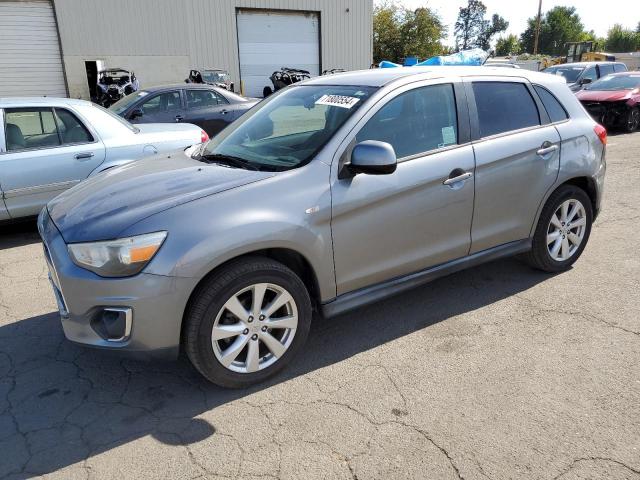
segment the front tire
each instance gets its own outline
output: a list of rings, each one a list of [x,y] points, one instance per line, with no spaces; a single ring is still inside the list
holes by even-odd
[[[625,119],[623,127],[625,132],[630,133],[634,132],[638,128],[640,124],[640,109],[637,107],[633,107],[628,110],[627,115]]]
[[[231,262],[204,282],[195,293],[187,309],[184,342],[186,353],[197,370],[211,382],[224,387],[241,388],[263,381],[279,372],[294,358],[307,339],[312,317],[311,300],[304,284],[294,272],[282,264],[267,258],[249,257]]]
[[[587,194],[581,189],[572,185],[565,185],[558,188],[548,199],[541,213],[533,238],[531,251],[524,255],[529,264],[535,268],[548,272],[560,272],[568,269],[582,254],[590,235],[593,218],[592,204]]]

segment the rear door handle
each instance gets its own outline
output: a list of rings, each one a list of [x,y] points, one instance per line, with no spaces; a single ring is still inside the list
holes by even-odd
[[[228,112],[228,110],[224,109],[219,112],[223,115],[226,115]]]
[[[462,181],[465,181],[472,177],[473,174],[470,172],[465,172],[461,174],[453,177],[448,178],[442,183],[449,186]]]
[[[82,152],[84,153],[79,153],[75,154],[74,158],[78,160],[93,158],[94,154],[93,152]]]
[[[555,151],[559,149],[558,145],[551,144],[551,142],[547,141],[546,141],[540,146],[542,147],[536,151],[537,155],[542,156],[544,156]]]

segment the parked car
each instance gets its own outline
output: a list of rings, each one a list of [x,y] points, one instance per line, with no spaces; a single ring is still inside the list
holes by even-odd
[[[185,81],[186,83],[207,84],[215,86],[233,92],[234,90],[234,85],[228,72],[222,69],[191,69],[188,77]]]
[[[281,69],[276,71],[269,77],[272,83],[273,87],[265,86],[263,90],[263,97],[266,98],[276,91],[277,91],[290,85],[310,78],[310,72],[306,70],[283,67]]]
[[[199,127],[190,124],[168,125],[151,124],[134,127],[130,123],[97,105],[86,101],[61,98],[43,98],[5,98],[0,100],[0,221],[37,215],[46,203],[60,193],[88,177],[105,170],[149,155],[185,147],[208,140],[206,133]]]
[[[123,97],[132,93],[139,89],[139,83],[134,72],[118,68],[113,68],[98,72],[97,89],[97,97],[95,102],[106,108],[119,100]]]
[[[629,133],[635,131],[640,125],[640,72],[624,72],[606,76],[588,85],[582,90],[575,94],[595,120],[609,128],[620,128]]]
[[[585,85],[614,72],[623,72],[628,70],[624,63],[618,62],[602,61],[604,62],[580,62],[555,65],[544,69],[543,72],[556,75],[563,77],[571,90],[575,92],[581,90]]]
[[[92,179],[54,199],[38,219],[65,334],[76,343],[120,350],[176,354],[182,347],[198,370],[210,381],[233,388],[260,382],[285,367],[304,346],[314,309],[328,316],[339,314],[462,269],[505,256],[522,253],[534,267],[551,273],[566,270],[579,258],[589,238],[592,223],[599,210],[605,171],[606,131],[589,116],[560,78],[536,72],[506,69],[488,76],[474,67],[434,67],[371,70],[320,77],[294,85],[264,101],[205,145],[131,164]]]
[[[155,123],[173,123],[188,122],[199,126],[206,131],[208,135],[212,137],[256,104],[259,100],[242,97],[229,91],[208,85],[198,84],[179,84],[151,88],[140,91],[126,97],[110,107],[111,111],[134,124]]]

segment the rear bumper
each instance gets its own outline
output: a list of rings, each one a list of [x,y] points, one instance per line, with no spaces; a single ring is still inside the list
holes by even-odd
[[[195,286],[196,279],[172,277],[142,273],[132,277],[120,278],[103,278],[74,264],[70,258],[63,238],[44,208],[38,220],[38,228],[43,241],[52,287],[57,300],[65,336],[71,341],[88,346],[133,352],[144,352],[152,356],[175,357],[179,352],[181,324],[185,307],[190,293]],[[109,337],[100,323],[106,310],[122,312],[127,324],[122,334]]]

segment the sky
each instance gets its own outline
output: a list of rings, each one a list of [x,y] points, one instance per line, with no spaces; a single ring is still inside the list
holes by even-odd
[[[634,29],[640,20],[640,9],[631,7],[638,0],[542,0],[542,13],[556,6],[575,6],[586,30],[594,30],[597,36],[605,37],[608,29],[616,23],[621,23],[624,27]],[[528,18],[537,15],[538,0],[482,0],[487,8],[487,18],[490,18],[492,14],[497,13],[509,21],[509,27],[506,34],[512,33],[518,35],[525,30]],[[444,43],[454,46],[453,27],[458,15],[459,7],[466,6],[467,0],[399,0],[399,2],[412,9],[422,6],[426,6],[438,12],[443,22],[449,29],[449,35]],[[497,36],[505,35],[502,33]]]

